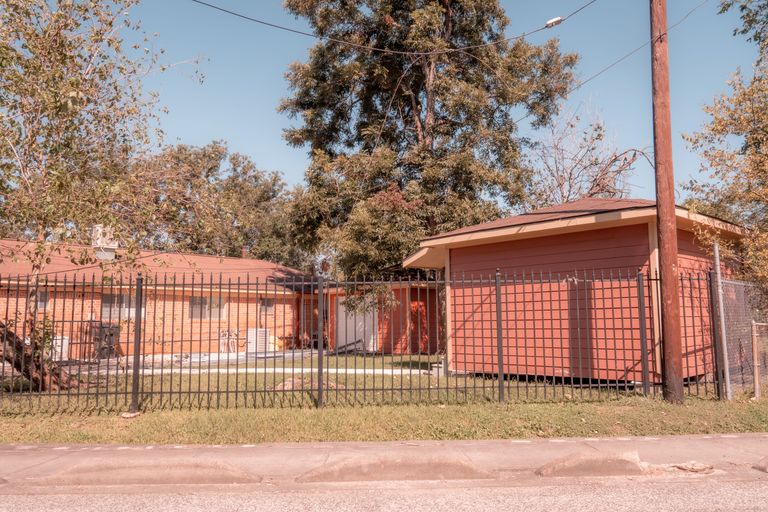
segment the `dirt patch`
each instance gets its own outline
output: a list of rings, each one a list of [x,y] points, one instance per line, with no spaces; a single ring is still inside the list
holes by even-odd
[[[296,378],[286,380],[275,386],[274,390],[279,391],[291,391],[302,390],[306,389],[304,385],[304,380]]]
[[[310,380],[298,378],[292,378],[284,381],[274,387],[274,391],[309,391],[317,389],[317,385]],[[343,385],[326,380],[324,380],[324,389],[345,389]]]
[[[709,464],[700,463],[695,461],[689,462],[671,465],[671,467],[676,470],[694,474],[711,474],[714,470],[713,466]]]

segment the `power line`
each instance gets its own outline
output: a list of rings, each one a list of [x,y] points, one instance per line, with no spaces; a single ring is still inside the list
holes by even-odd
[[[591,76],[578,84],[577,88],[581,87],[587,83],[593,80],[616,65],[625,60],[650,44],[653,40],[648,40],[643,44],[623,56]],[[706,4],[710,0],[703,0],[703,1],[690,10],[679,20],[675,24],[671,25],[663,35],[667,35],[672,30],[682,23],[697,10]]]
[[[236,12],[202,0],[190,0],[191,2],[248,21],[272,28],[320,40],[329,41],[363,50],[399,55],[418,56],[444,54],[486,47],[513,41],[551,28],[569,19],[596,2],[598,0],[591,0],[562,18],[558,17],[548,21],[545,25],[526,33],[481,44],[462,47],[428,51],[424,52],[397,50],[367,45],[344,40],[329,36],[324,36],[288,27]]]
[[[584,80],[579,83],[568,91],[567,95],[569,95],[624,61],[652,43],[652,38],[641,45],[631,50]],[[672,30],[684,22],[697,10],[707,4],[709,0],[704,0],[687,12],[683,17],[673,24],[659,37],[666,36]],[[529,113],[515,121],[517,124],[531,116],[533,113]]]
[[[583,5],[567,15],[563,18],[563,22],[564,21],[573,16],[577,14],[591,5],[597,1],[598,0],[593,0]]]

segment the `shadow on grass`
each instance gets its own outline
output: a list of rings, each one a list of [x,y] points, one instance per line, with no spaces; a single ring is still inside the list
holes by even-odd
[[[435,363],[429,361],[407,360],[402,361],[392,361],[389,365],[395,368],[411,369],[426,370],[431,370]]]

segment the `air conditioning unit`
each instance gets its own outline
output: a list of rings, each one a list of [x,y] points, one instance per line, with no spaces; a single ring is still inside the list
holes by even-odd
[[[51,359],[58,362],[67,361],[69,358],[69,349],[70,341],[68,337],[64,336],[54,336],[52,342],[52,350]]]
[[[248,328],[246,338],[248,354],[262,354],[275,351],[275,341],[273,336],[271,336],[269,329],[263,328]]]
[[[101,224],[97,224],[93,226],[92,225],[91,242],[96,258],[100,260],[113,260],[115,255],[118,244],[114,239],[114,230],[110,227],[105,227]]]

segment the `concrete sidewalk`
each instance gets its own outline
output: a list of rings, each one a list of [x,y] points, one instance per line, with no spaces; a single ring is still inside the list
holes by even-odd
[[[768,460],[768,434],[667,437],[431,442],[269,444],[224,446],[96,446],[18,445],[0,447],[0,495],[91,492],[98,488],[129,493],[166,492],[170,489],[226,487],[231,490],[281,489],[290,490],[348,487],[393,486],[400,488],[442,485],[482,487],[534,485],[547,482],[592,479],[631,479],[637,481],[724,478],[760,481],[768,489],[768,473],[757,468]]]

